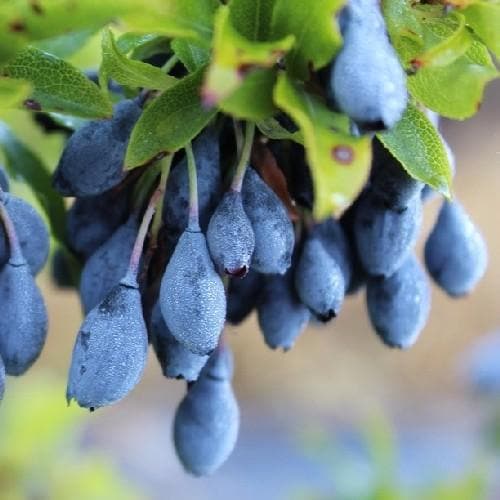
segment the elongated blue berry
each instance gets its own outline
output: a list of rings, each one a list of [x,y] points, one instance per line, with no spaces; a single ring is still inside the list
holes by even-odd
[[[269,274],[284,274],[291,264],[291,259],[294,243],[294,235],[293,226],[283,204],[277,196],[252,168],[248,168],[245,175],[242,191],[244,210],[251,222],[255,237],[255,245],[251,264],[252,268],[259,272]]]
[[[396,272],[387,278],[382,277],[370,278],[367,284],[367,304],[370,320],[374,328],[381,339],[388,346],[403,349],[409,348],[414,344],[427,321],[430,308],[430,289],[426,275],[414,256],[410,255]]]
[[[77,198],[69,210],[67,216],[67,236],[70,247],[77,253],[87,258],[108,239],[119,226],[125,222],[128,214],[128,199],[127,192],[116,192],[112,190],[93,197]]]
[[[124,169],[125,152],[130,134],[141,113],[141,109],[134,100],[124,100],[116,105],[111,119],[90,122],[74,132],[67,142],[54,175],[53,182],[54,188],[64,196],[75,196],[84,197],[93,196],[104,192],[112,188],[121,182],[125,176]]]
[[[214,352],[206,366],[202,371],[198,380],[188,387],[188,391],[177,410],[174,423],[174,441],[177,454],[185,469],[195,476],[202,476],[212,474],[226,461],[234,448],[237,438],[239,426],[239,409],[230,384],[231,370],[226,361],[216,358],[223,355],[218,352]]]
[[[206,364],[209,357],[206,355],[198,355],[193,353],[176,340],[169,330],[163,318],[159,304],[157,302],[153,309],[151,317],[151,340],[164,376],[168,378],[184,379],[189,382],[197,379],[202,369]]]
[[[22,253],[13,223],[4,205],[0,209],[3,224],[8,237],[8,242],[10,255],[8,261],[0,270],[0,355],[4,363],[7,375],[21,375],[29,368],[39,356],[44,345],[47,333],[47,313],[43,299],[34,279],[28,264]]]
[[[22,199],[9,193],[2,193],[3,203],[14,225],[15,230],[23,255],[26,260],[33,275],[38,274],[45,264],[47,260],[49,251],[49,235],[45,224],[40,216],[32,206]],[[8,239],[5,231],[0,231],[0,266],[4,265],[7,261],[10,253],[9,248]]]
[[[255,244],[255,239],[252,226],[243,208],[241,193],[231,190],[224,195],[210,220],[207,233],[207,241],[212,258],[220,271],[235,276],[244,276],[249,268]]]
[[[267,345],[273,349],[281,348],[286,351],[291,349],[299,335],[305,330],[310,318],[310,313],[306,306],[300,301],[294,286],[293,273],[291,269],[284,275],[271,275],[265,277],[265,283],[258,306],[258,322]]]
[[[450,202],[444,201],[436,223],[425,244],[425,263],[430,274],[439,286],[451,296],[456,297],[462,296],[472,291],[486,271],[488,258],[486,244],[481,234],[458,201]]]
[[[96,250],[86,262],[81,274],[80,289],[80,295],[85,315],[103,300],[112,288],[116,286],[127,271],[132,251],[138,230],[138,221],[136,215],[132,215],[126,223],[118,228],[108,240]]]
[[[323,246],[341,269],[344,277],[344,283],[347,291],[350,285],[352,273],[352,250],[343,229],[339,223],[332,218],[327,218],[312,229],[313,233],[321,242]]]
[[[204,355],[208,354],[215,349],[224,324],[226,311],[226,301],[224,287],[220,278],[216,272],[210,257],[204,235],[200,232],[193,232],[187,229],[179,239],[174,252],[167,266],[161,282],[160,299],[161,310],[167,325],[172,334],[178,341],[195,354]]]
[[[397,55],[389,40],[385,27],[385,23],[377,0],[349,0],[342,17],[343,37],[343,45],[332,66],[330,85],[330,91],[335,102],[342,111],[363,127],[369,129],[392,128],[401,117],[407,105],[406,77]]]
[[[365,270],[371,276],[389,276],[397,270],[411,251],[417,238],[422,218],[422,202],[418,196],[412,198],[404,210],[392,210],[385,207],[372,192],[366,191],[357,203],[354,225],[355,240],[358,254]]]
[[[122,399],[133,389],[140,379],[146,363],[148,343],[147,331],[143,317],[141,299],[137,284],[127,280],[123,280],[112,289],[101,303],[89,312],[79,330],[73,351],[67,390],[67,398],[68,402],[74,399],[81,407],[93,409],[112,404]]]
[[[304,243],[295,272],[295,285],[300,300],[322,321],[328,321],[338,314],[343,303],[346,288],[342,269],[329,254],[318,237],[309,236]]]

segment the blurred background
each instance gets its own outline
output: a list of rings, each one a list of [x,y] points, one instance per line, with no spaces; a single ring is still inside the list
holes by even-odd
[[[174,410],[185,392],[185,383],[163,379],[152,351],[144,378],[126,401],[90,414],[65,403],[65,380],[74,339],[82,318],[77,293],[55,288],[47,271],[38,279],[49,308],[50,327],[48,341],[40,360],[22,379],[8,379],[5,399],[0,409],[0,499],[218,499],[434,499],[467,500],[500,498],[500,266],[500,235],[498,228],[500,173],[500,83],[489,86],[479,114],[466,122],[443,122],[443,132],[458,159],[454,191],[482,231],[489,245],[490,263],[486,276],[470,297],[453,301],[434,287],[431,317],[418,343],[406,353],[385,348],[369,326],[363,293],[348,299],[339,318],[325,327],[310,327],[290,352],[272,352],[265,346],[253,315],[242,327],[227,329],[227,337],[235,353],[236,369],[234,384],[241,409],[241,429],[238,444],[230,460],[211,478],[195,479],[184,473],[176,458],[170,436]],[[5,120],[54,169],[63,139],[56,136],[44,136],[22,112],[11,112]],[[428,204],[418,254],[433,223],[440,203],[437,198]],[[95,51],[89,46],[73,58],[81,68],[95,67]]]

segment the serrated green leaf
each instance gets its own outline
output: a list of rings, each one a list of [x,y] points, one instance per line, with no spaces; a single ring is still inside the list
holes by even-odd
[[[123,20],[131,30],[165,35],[173,38],[178,37],[188,39],[209,48],[212,35],[214,14],[219,4],[219,0],[149,0],[145,9],[143,2],[142,8],[124,16]]]
[[[101,118],[110,116],[112,112],[112,105],[107,97],[99,88],[74,66],[61,59],[32,47],[28,47],[20,53],[4,68],[4,73],[13,78],[25,80],[31,83],[33,87],[32,100],[44,111],[53,111],[88,118]]]
[[[186,68],[187,68],[189,72],[193,72],[207,64],[210,58],[210,52],[207,48],[186,40],[178,38],[172,41],[171,47],[175,54]]]
[[[110,78],[114,79],[119,84],[134,88],[139,87],[143,87],[148,89],[165,90],[169,88],[177,82],[175,78],[166,74],[159,68],[143,62],[129,59],[118,50],[112,33],[109,29],[103,30],[102,41],[102,58],[101,73],[105,81]]]
[[[418,42],[422,39],[422,32],[421,27],[414,10],[411,6],[410,0],[382,0],[382,9],[389,35],[393,44],[397,44],[399,39],[407,37]]]
[[[320,220],[332,214],[338,215],[349,206],[361,190],[366,182],[369,172],[371,160],[370,140],[366,137],[357,138],[336,130],[339,122],[337,115],[333,113],[316,97],[309,94],[291,80],[285,73],[278,75],[278,81],[275,88],[274,97],[276,104],[294,119],[299,126],[303,134],[307,157],[312,173],[315,192],[314,216]]]
[[[279,40],[268,42],[252,41],[239,34],[231,24],[229,6],[221,6],[216,13],[214,24],[213,57],[207,73],[203,90],[204,101],[210,105],[214,105],[230,95],[242,84],[244,74],[251,68],[273,66],[281,56],[291,48],[294,42],[294,37],[289,35]]]
[[[449,118],[464,119],[474,114],[480,106],[485,86],[488,82],[497,77],[498,73],[485,46],[472,34],[471,40],[467,50],[457,58],[452,57],[450,63],[442,66],[423,67],[409,77],[407,82],[409,91],[416,100],[439,114]],[[419,43],[414,39],[405,38],[400,36],[399,41],[396,45],[399,49],[399,54],[404,63],[408,64],[426,50],[432,50],[442,44],[446,45],[446,41],[456,33],[460,16],[455,15],[444,15],[440,6],[420,5],[412,10],[414,15],[420,20],[420,28]],[[398,31],[393,29],[393,37],[399,37]]]
[[[203,68],[184,78],[167,90],[157,98],[145,109],[132,132],[127,151],[125,162],[126,168],[130,169],[144,164],[164,152],[174,152],[185,146],[191,139],[197,135],[216,114],[216,109],[207,109],[202,106],[200,95],[200,89],[203,78]]]
[[[276,0],[231,0],[230,7],[230,11],[231,23],[240,34],[250,40],[257,41],[265,41],[270,39],[271,31],[271,24],[273,12]]]
[[[38,201],[46,214],[51,226],[51,233],[59,242],[63,244],[65,239],[65,208],[63,200],[61,196],[53,190],[50,172],[40,158],[36,155],[16,137],[5,123],[0,122],[0,146],[5,154],[7,164],[6,165],[11,176],[15,178],[21,178],[29,185]]]
[[[28,97],[31,91],[31,86],[29,82],[7,78],[0,78],[0,109],[14,108],[22,104],[24,100]]]
[[[467,22],[493,53],[500,58],[500,2],[495,2],[477,1],[472,4],[462,11],[465,16]]]
[[[476,113],[480,106],[486,84],[499,76],[484,45],[474,39],[468,51],[449,65],[443,67],[423,68],[408,78],[408,89],[415,99],[430,109],[445,117],[462,120],[468,118]]]
[[[378,134],[379,139],[412,177],[427,184],[449,198],[452,178],[452,172],[448,157],[439,133],[425,115],[414,106],[410,104],[401,119],[392,130]]]
[[[269,69],[257,69],[249,73],[245,78],[241,86],[232,94],[220,102],[219,106],[221,110],[240,119],[255,121],[263,120],[271,116],[277,111],[273,101],[273,88],[276,81],[276,71]]]
[[[304,79],[309,77],[310,68],[316,70],[327,65],[331,61],[341,45],[341,39],[336,20],[336,14],[345,2],[341,0],[316,0],[312,2],[305,2],[301,0],[277,0],[274,11],[272,23],[272,36],[278,38],[293,34],[296,40],[295,46],[286,57],[287,70],[294,76]]]
[[[449,65],[461,56],[466,53],[472,43],[472,37],[466,27],[465,17],[458,13],[452,13],[453,17],[457,20],[454,31],[436,44],[416,57],[412,61],[412,66],[417,69],[444,66]]]
[[[409,0],[382,0],[382,8],[388,32],[391,42],[396,50],[403,67],[411,69],[411,60],[426,49],[425,47],[421,25]]]

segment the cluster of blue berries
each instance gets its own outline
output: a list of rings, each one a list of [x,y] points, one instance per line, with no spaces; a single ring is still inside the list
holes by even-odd
[[[53,186],[61,195],[75,198],[67,214],[67,244],[82,265],[79,289],[85,317],[76,337],[69,373],[67,399],[91,410],[121,401],[136,386],[146,366],[149,343],[153,346],[164,376],[187,381],[186,393],[177,410],[174,423],[174,440],[177,453],[186,470],[198,476],[212,473],[229,457],[238,436],[239,412],[232,387],[233,357],[223,332],[226,323],[239,324],[255,309],[265,342],[273,349],[289,350],[310,322],[329,322],[339,314],[346,297],[365,288],[369,319],[382,341],[391,347],[408,348],[416,341],[427,320],[431,304],[428,274],[449,296],[458,297],[471,292],[486,270],[487,250],[481,235],[458,201],[444,201],[433,229],[425,244],[425,271],[413,252],[420,229],[424,202],[437,195],[429,187],[411,177],[383,145],[373,137],[373,163],[370,178],[360,195],[340,219],[313,220],[314,189],[303,146],[288,140],[271,140],[255,133],[254,124],[246,123],[244,140],[239,122],[234,135],[230,118],[218,115],[186,148],[128,172],[123,168],[128,140],[148,98],[121,99],[110,119],[87,122],[69,136],[54,175]],[[353,131],[360,133],[391,128],[401,117],[407,105],[406,76],[389,41],[379,6],[374,0],[351,0],[339,17],[345,44],[329,68],[328,93],[332,103],[352,120]],[[8,193],[7,180],[1,178],[0,213],[4,231],[0,237],[0,371],[3,392],[4,373],[19,376],[34,362],[43,345],[47,328],[46,308],[32,277],[39,272],[48,256],[48,234],[42,221],[29,205]],[[251,151],[262,147],[277,166],[271,177]],[[62,283],[68,267],[61,253],[54,254],[54,275]]]

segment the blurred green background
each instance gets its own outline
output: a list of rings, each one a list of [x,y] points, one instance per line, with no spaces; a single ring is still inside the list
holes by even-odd
[[[500,84],[490,86],[479,114],[468,122],[444,122],[443,131],[457,157],[455,192],[483,232],[488,242],[491,262],[486,276],[472,296],[454,302],[435,288],[430,322],[415,347],[405,353],[384,348],[368,324],[363,293],[347,302],[339,318],[326,327],[310,327],[289,353],[273,352],[265,347],[253,315],[241,328],[228,327],[228,337],[236,356],[235,389],[242,408],[241,436],[231,459],[212,478],[194,479],[185,474],[176,459],[170,438],[174,409],[185,391],[183,382],[164,380],[152,353],[144,379],[125,402],[90,414],[65,403],[65,379],[75,336],[82,318],[76,292],[54,288],[47,271],[38,279],[49,307],[50,327],[47,345],[38,363],[20,380],[7,379],[6,397],[0,408],[0,500],[7,499],[249,499],[434,499],[467,500],[500,498],[500,462],[498,458],[500,390],[482,393],[471,378],[468,358],[478,339],[499,327],[500,265],[496,258],[500,249],[498,226],[500,175]],[[35,150],[53,170],[62,144],[62,137],[46,136],[35,127],[25,111],[7,113],[5,119],[23,141]],[[82,68],[96,67],[94,41],[73,60]],[[439,203],[436,199],[426,207],[426,221],[421,237],[422,244],[434,220]],[[15,186],[16,192],[24,192],[23,186]],[[500,348],[496,360],[500,372]]]

